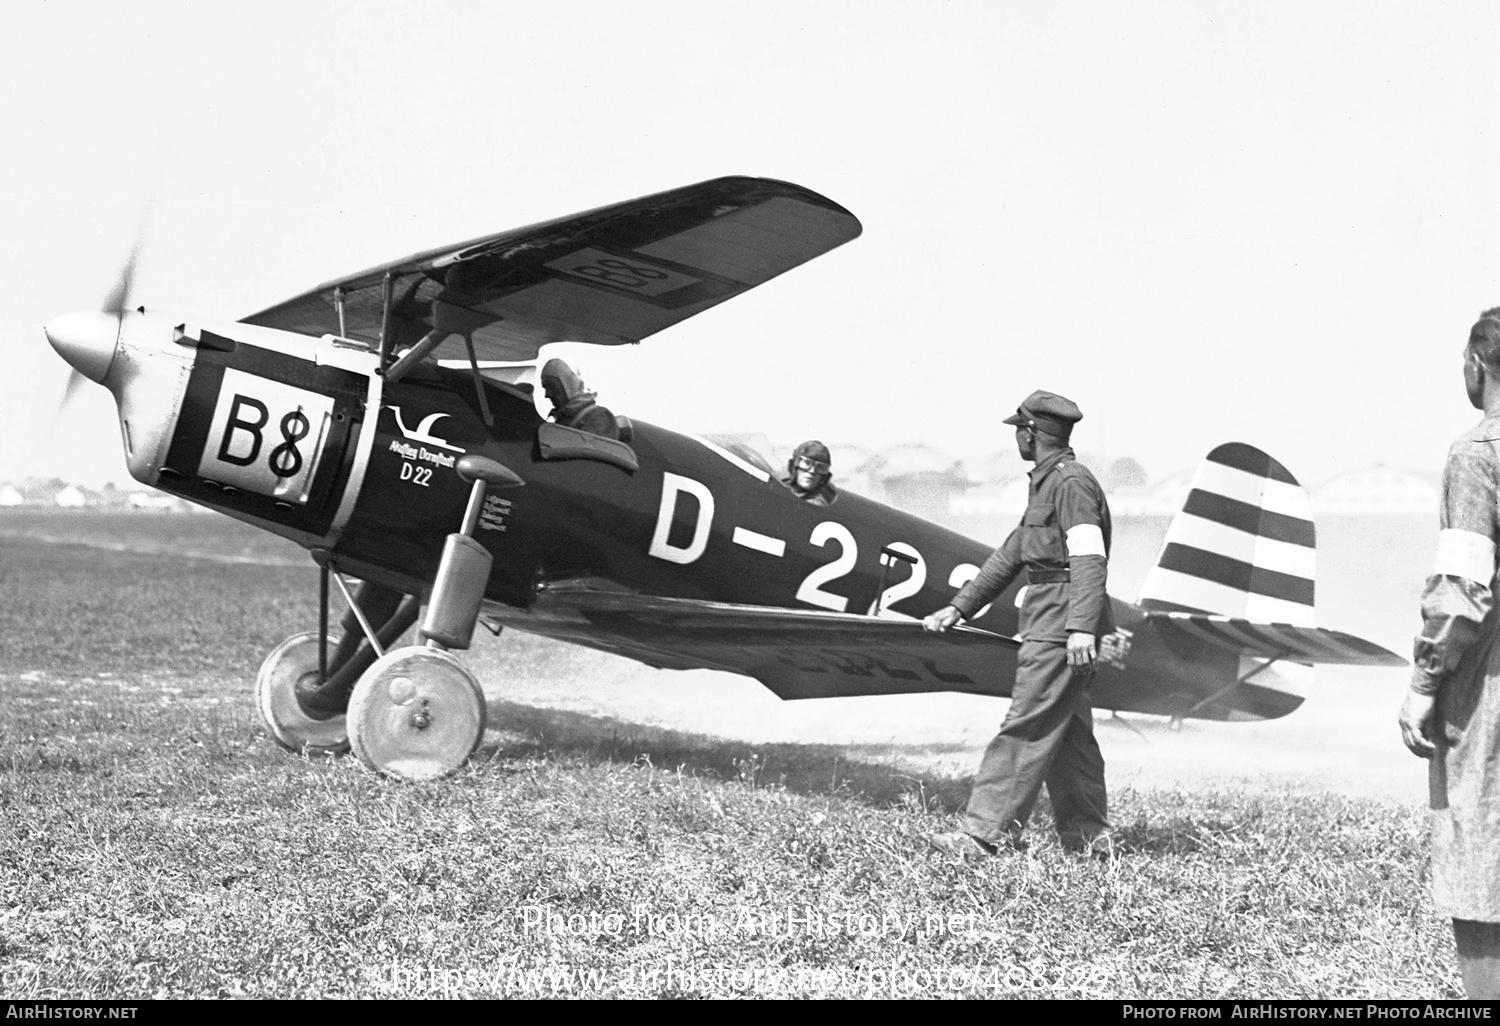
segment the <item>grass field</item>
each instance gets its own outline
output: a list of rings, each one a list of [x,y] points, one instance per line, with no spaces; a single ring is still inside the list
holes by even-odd
[[[1447,927],[1430,908],[1423,810],[1416,804],[1269,789],[1122,789],[1111,795],[1122,850],[1106,862],[1066,854],[1039,828],[1029,851],[970,866],[926,848],[921,834],[950,826],[967,790],[961,774],[889,765],[850,749],[818,743],[748,744],[491,695],[492,734],[468,770],[438,785],[396,785],[368,775],[351,759],[306,761],[268,741],[251,704],[250,680],[268,648],[315,623],[316,573],[296,549],[218,517],[5,513],[0,521],[0,997],[722,996],[1455,997],[1460,994]],[[590,653],[510,633],[478,654],[488,678],[576,684],[605,664]]]

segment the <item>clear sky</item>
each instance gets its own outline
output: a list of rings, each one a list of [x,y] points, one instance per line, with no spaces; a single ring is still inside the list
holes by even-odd
[[[860,240],[629,349],[590,351],[578,362],[614,411],[688,431],[749,431],[873,447],[923,441],[958,456],[1011,447],[1000,419],[1038,386],[1071,396],[1086,413],[1074,439],[1081,450],[1140,459],[1153,479],[1189,467],[1217,442],[1260,444],[1309,484],[1374,462],[1437,471],[1449,441],[1478,417],[1463,398],[1458,355],[1476,313],[1500,302],[1500,7],[1479,3],[816,2],[485,2],[19,3],[7,10],[0,107],[0,273],[10,288],[0,313],[8,365],[0,380],[0,480],[31,475],[126,480],[110,399],[94,385],[58,418],[66,371],[40,332],[53,315],[100,304],[142,223],[147,226],[133,301],[201,320],[239,318],[330,278],[426,248],[730,173],[773,176],[813,188],[851,209],[866,227]]]

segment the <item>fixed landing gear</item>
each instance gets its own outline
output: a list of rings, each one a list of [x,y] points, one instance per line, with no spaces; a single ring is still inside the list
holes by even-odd
[[[524,483],[501,464],[484,457],[466,456],[457,461],[457,472],[472,488],[461,531],[448,536],[420,634],[426,643],[386,651],[417,619],[418,600],[370,581],[362,585],[358,597],[351,595],[326,554],[314,553],[324,570],[321,633],[298,635],[279,646],[265,662],[257,681],[257,705],[273,737],[285,747],[298,752],[340,752],[352,749],[364,765],[394,779],[413,781],[435,780],[460,768],[478,746],[485,730],[486,706],[478,681],[449,650],[469,648],[492,565],[492,555],[474,539],[488,486],[514,486]],[[344,637],[330,656],[327,645],[327,585],[331,576],[349,604]]]
[[[353,752],[365,766],[397,779],[420,782],[440,778],[463,766],[482,738],[486,720],[485,698],[476,677],[450,653],[438,648],[411,646],[388,652],[360,678],[348,705],[347,722]]]
[[[343,636],[335,646],[325,648],[317,632],[293,635],[272,651],[257,674],[255,690],[257,708],[272,738],[285,749],[302,754],[341,754],[351,749],[344,718],[351,691],[361,674],[375,662],[379,654],[364,637],[361,620],[368,624],[367,613],[374,616],[381,627],[373,632],[381,651],[408,630],[417,617],[418,606],[416,598],[371,582],[362,584],[342,622]]]
[[[293,752],[311,754],[341,754],[350,748],[343,715],[318,717],[309,714],[298,700],[298,686],[316,685],[319,676],[320,650],[319,634],[311,632],[290,636],[270,653],[259,670],[255,685],[256,706],[271,736],[279,745]]]

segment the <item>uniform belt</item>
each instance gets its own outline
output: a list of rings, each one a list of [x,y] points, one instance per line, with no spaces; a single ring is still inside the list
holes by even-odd
[[[1070,572],[1069,568],[1045,569],[1032,569],[1027,570],[1029,584],[1054,583],[1065,583],[1070,581]]]

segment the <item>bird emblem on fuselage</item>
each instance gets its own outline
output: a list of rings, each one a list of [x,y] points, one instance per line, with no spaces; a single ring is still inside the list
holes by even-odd
[[[406,426],[399,406],[387,404],[385,407],[393,411],[399,429],[408,440],[437,446],[455,452],[466,452],[463,448],[454,446],[432,434],[432,430],[437,421],[450,415],[444,412],[433,413],[423,418],[415,430],[411,429]]]

